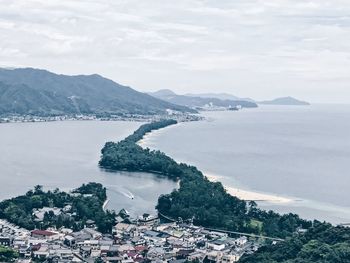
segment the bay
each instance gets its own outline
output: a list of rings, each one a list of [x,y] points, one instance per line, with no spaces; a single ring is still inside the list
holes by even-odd
[[[16,123],[0,124],[0,199],[10,198],[25,193],[36,185],[42,185],[47,189],[53,189],[57,187],[63,190],[70,190],[79,186],[83,183],[94,182],[99,182],[106,186],[109,201],[108,208],[118,211],[123,208],[127,209],[134,216],[140,215],[145,212],[150,213],[155,213],[155,205],[160,194],[170,192],[176,187],[176,183],[152,174],[119,172],[113,173],[102,170],[98,167],[100,151],[106,141],[118,141],[123,139],[139,127],[143,123],[133,122],[72,121],[63,121],[61,122],[27,123]]]

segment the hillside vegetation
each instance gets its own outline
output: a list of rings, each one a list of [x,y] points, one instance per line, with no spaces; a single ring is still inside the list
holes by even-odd
[[[115,222],[115,214],[112,212],[104,211],[102,207],[107,197],[105,188],[100,183],[87,183],[74,190],[72,194],[60,191],[57,189],[53,191],[43,191],[42,187],[38,185],[34,189],[29,191],[25,194],[17,197],[0,202],[0,218],[5,219],[21,227],[31,230],[36,228],[45,229],[49,227],[57,227],[55,228],[66,227],[77,231],[84,228],[86,221],[90,219],[95,221],[98,228],[102,233],[110,233]],[[54,207],[62,209],[68,205],[71,208],[65,213],[57,215],[51,212],[45,213],[44,218],[42,222],[38,221],[33,212],[36,209],[41,209],[45,207]]]
[[[25,114],[48,115],[73,114],[98,114],[102,115],[119,114],[138,114],[142,115],[157,114],[165,114],[167,109],[183,112],[196,112],[188,108],[167,102],[137,91],[129,87],[121,85],[99,75],[82,75],[72,76],[55,74],[47,71],[29,68],[21,69],[0,69],[0,114]]]

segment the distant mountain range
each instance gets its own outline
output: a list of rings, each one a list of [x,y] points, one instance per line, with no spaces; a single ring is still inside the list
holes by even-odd
[[[296,99],[292,97],[280,97],[282,98],[277,98],[273,100],[266,101],[262,101],[258,102],[258,104],[269,105],[296,105],[294,106],[303,105],[310,105],[310,103]]]
[[[24,68],[22,69],[0,69],[0,114],[22,114],[45,115],[76,114],[99,114],[103,115],[114,114],[160,114],[165,113],[167,109],[183,112],[195,112],[194,110],[184,106],[175,105],[169,102],[161,100],[141,92],[136,91],[129,87],[123,86],[99,75],[83,75],[71,76],[54,74],[48,71],[30,68]]]
[[[168,89],[164,89],[154,92],[147,93],[150,95],[168,102],[175,104],[181,105],[192,108],[201,108],[210,105],[216,107],[234,107],[239,106],[249,108],[257,107],[257,104],[254,102],[238,99],[240,100],[234,99],[223,99],[217,98],[215,94],[211,94],[214,97],[210,97],[210,94],[200,94],[196,95],[195,94],[179,95]],[[225,94],[219,94],[219,97],[224,98],[230,97],[231,98],[238,98],[231,95]]]
[[[249,98],[242,98],[235,96],[231,94],[225,93],[200,93],[196,94],[190,93],[188,93],[184,95],[187,96],[193,97],[210,98],[215,98],[223,100],[244,101],[256,102],[253,99]]]

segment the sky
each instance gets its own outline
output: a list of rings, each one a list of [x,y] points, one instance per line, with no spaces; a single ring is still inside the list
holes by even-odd
[[[97,73],[143,92],[161,89],[171,89],[177,93],[226,92],[242,97],[251,97],[258,100],[284,96],[292,96],[312,102],[350,103],[350,0],[175,0],[0,0],[0,67],[30,67],[46,69],[57,73],[73,75]]]

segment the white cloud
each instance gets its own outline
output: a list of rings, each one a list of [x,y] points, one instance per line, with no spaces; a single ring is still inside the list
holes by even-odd
[[[221,0],[181,0],[175,1],[153,0],[147,1],[127,0],[89,0],[85,1],[75,0],[0,0],[0,5],[7,8],[0,9],[0,65],[40,67],[66,74],[91,73],[99,73],[142,90],[152,90],[165,87],[180,91],[213,90],[230,92],[243,96],[250,96],[260,98],[282,95],[293,95],[309,100],[350,102],[350,94],[344,88],[349,82],[347,70],[350,66],[350,3],[346,0],[278,0]]]

